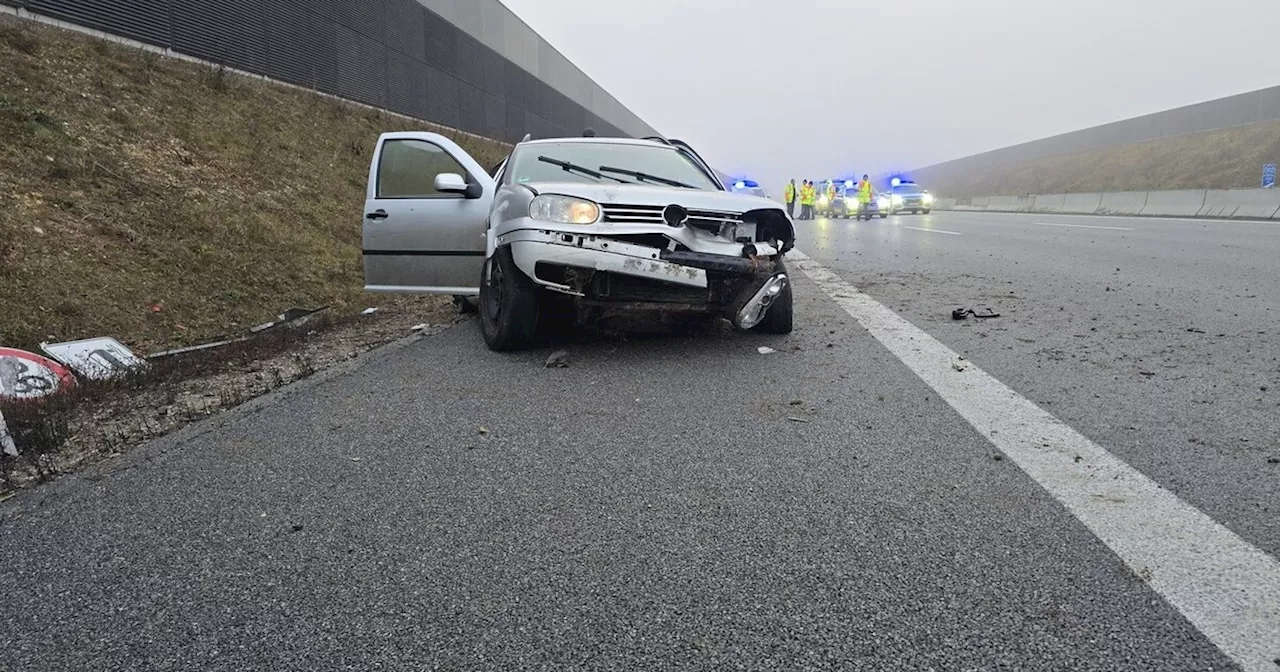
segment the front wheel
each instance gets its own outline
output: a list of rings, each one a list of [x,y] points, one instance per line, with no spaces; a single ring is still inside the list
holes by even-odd
[[[930,209],[924,209],[923,211],[922,209],[922,214],[928,215],[931,211]]]
[[[879,216],[883,219],[887,219],[889,215],[883,213]]]
[[[482,272],[479,301],[481,329],[486,345],[493,351],[510,351],[522,348],[534,339],[538,322],[539,304],[538,287],[516,267],[509,246],[497,249],[494,255],[485,261]]]

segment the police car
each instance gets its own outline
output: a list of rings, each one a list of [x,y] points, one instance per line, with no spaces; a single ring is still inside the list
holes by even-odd
[[[902,180],[898,178],[892,178],[890,191],[887,193],[889,214],[899,214],[904,212],[929,214],[935,198],[916,183]]]
[[[734,180],[727,184],[729,190],[735,193],[741,193],[756,196],[763,198],[768,198],[768,194],[756,181],[747,179]]]
[[[818,216],[824,216],[836,218],[843,216],[843,212],[836,203],[843,203],[843,188],[844,180],[827,179],[815,183],[818,195],[815,207],[815,211]],[[834,199],[829,196],[832,186],[836,187]]]

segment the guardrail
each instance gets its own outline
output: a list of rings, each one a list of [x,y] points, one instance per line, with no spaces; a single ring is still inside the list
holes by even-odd
[[[1188,190],[1007,196],[940,198],[936,207],[940,210],[1105,215],[1149,216],[1280,220],[1280,189],[1232,189],[1228,190]]]

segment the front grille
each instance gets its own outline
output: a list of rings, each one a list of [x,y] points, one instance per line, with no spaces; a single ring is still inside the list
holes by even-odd
[[[611,204],[602,206],[604,222],[619,223],[663,223],[662,216],[663,206],[635,205],[618,205]]]
[[[604,223],[628,223],[663,224],[662,213],[665,206],[645,205],[607,204],[602,206]],[[742,222],[742,215],[738,213],[706,210],[689,210],[689,225],[717,232],[726,224],[737,224]]]

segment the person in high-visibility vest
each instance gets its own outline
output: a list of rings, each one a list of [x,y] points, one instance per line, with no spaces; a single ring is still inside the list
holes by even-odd
[[[794,207],[797,194],[795,181],[793,178],[785,187],[784,192],[785,202],[788,216],[794,217]]]
[[[858,186],[859,218],[865,217],[870,220],[870,213],[869,208],[872,198],[872,187],[868,175],[864,174]]]
[[[833,208],[837,193],[837,190],[834,182],[829,180],[825,190],[826,202],[826,206],[828,214],[832,214],[834,212]]]
[[[811,219],[813,206],[816,199],[816,192],[811,182],[806,180],[801,187],[801,219]]]

